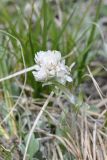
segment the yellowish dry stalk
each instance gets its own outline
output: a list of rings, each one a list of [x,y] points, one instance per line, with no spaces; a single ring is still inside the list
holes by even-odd
[[[4,136],[7,140],[9,140],[9,136],[6,130],[0,125],[0,135]]]

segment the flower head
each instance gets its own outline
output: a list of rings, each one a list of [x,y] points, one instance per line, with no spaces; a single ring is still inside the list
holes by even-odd
[[[65,65],[65,61],[61,59],[61,53],[58,51],[53,51],[47,50],[49,51],[43,51],[37,52],[37,54],[35,56],[35,60],[36,64],[35,69],[33,72],[33,74],[35,78],[37,81],[41,81],[41,82],[45,81],[45,82],[51,79],[53,79],[61,83],[65,84],[67,82],[65,81],[71,82],[72,80],[72,78],[71,78],[68,66]]]

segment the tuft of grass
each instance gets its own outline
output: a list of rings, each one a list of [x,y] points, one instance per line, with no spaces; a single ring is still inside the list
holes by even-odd
[[[5,101],[4,106],[4,110],[6,110],[6,115],[11,110],[13,105],[13,101],[12,98],[10,98],[12,94],[11,86],[9,81],[5,81],[7,82],[3,82],[2,87],[2,88],[4,92],[4,97]],[[1,47],[0,53],[1,51],[0,55],[2,55],[4,56],[1,56],[0,61],[1,66],[0,69],[0,74],[2,78],[5,74],[6,76],[8,72],[6,64],[6,53],[5,55],[6,51],[4,50],[5,49]],[[14,120],[14,116],[13,113],[12,113],[9,119],[8,123],[9,127],[9,131],[10,135],[17,135],[17,133],[16,124]]]
[[[89,36],[87,40],[86,46],[80,54],[80,55],[77,61],[78,67],[77,79],[79,80],[78,83],[81,83],[83,75],[84,75],[85,68],[87,64],[87,60],[89,52],[91,49],[94,42],[95,33],[96,27],[96,25],[92,24],[91,30]],[[96,7],[96,13],[95,17],[94,22],[97,23],[100,13],[101,6],[102,2],[102,0],[99,0],[99,1]]]

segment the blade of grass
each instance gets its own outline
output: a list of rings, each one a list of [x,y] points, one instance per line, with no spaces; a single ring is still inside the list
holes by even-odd
[[[44,0],[43,3],[43,24],[44,22],[43,29],[43,40],[42,49],[45,50],[46,50],[47,36],[47,4],[46,0]]]
[[[12,98],[8,98],[11,97],[12,91],[11,90],[11,86],[9,81],[4,82],[2,83],[4,94],[6,106],[7,112],[9,112],[9,111],[13,105],[12,104]],[[17,135],[17,131],[16,126],[14,119],[14,116],[12,112],[8,122],[10,131],[11,136],[12,135]],[[5,56],[2,56],[4,57],[0,59],[0,65],[1,63],[0,72],[1,77],[2,76],[7,74],[8,72],[5,59]],[[1,53],[4,54],[6,53]]]
[[[91,32],[90,33],[89,37],[87,41],[86,47],[85,50],[87,51],[83,51],[81,56],[81,60],[79,61],[78,74],[78,83],[81,83],[82,79],[82,77],[84,73],[86,62],[88,55],[89,52],[93,43],[94,35],[95,35],[96,25],[92,24]],[[95,16],[94,23],[97,23],[99,17],[101,5],[102,4],[102,0],[99,0],[96,10],[96,15]]]
[[[0,124],[1,127],[1,123],[2,124],[10,117],[13,112],[14,109],[17,105],[18,104],[21,97],[23,93],[26,82],[26,71],[25,73],[25,77],[23,86],[20,94],[16,102],[12,107],[11,112],[10,110],[9,114],[6,115],[6,116]],[[3,30],[0,30],[1,33],[10,37],[16,41],[17,43],[17,45],[19,45],[21,53],[23,63],[24,67],[25,68],[26,68],[25,59],[24,58],[23,49],[20,41],[18,40],[20,39],[18,39],[12,35],[7,32]],[[2,51],[0,56],[1,60],[4,54],[4,52]],[[8,94],[7,97],[9,97]]]
[[[80,20],[78,26],[77,24],[77,28],[76,35],[78,35],[78,33],[83,23],[85,18],[87,17],[87,13],[88,13],[93,1],[94,0],[90,0],[90,1],[84,13],[83,14],[81,19]]]
[[[71,19],[74,14],[75,10],[75,8],[74,8],[69,17],[63,26],[57,37],[53,42],[53,48],[52,46],[53,49],[57,48],[59,41],[66,28],[69,23]]]

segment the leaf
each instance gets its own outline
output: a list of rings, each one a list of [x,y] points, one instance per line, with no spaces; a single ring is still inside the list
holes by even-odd
[[[36,152],[38,152],[39,148],[39,142],[34,136],[34,135],[33,133],[29,144],[29,145],[27,153],[28,153],[30,160],[32,160],[33,157]],[[25,138],[25,143],[27,143],[28,137],[29,136],[28,134]]]

